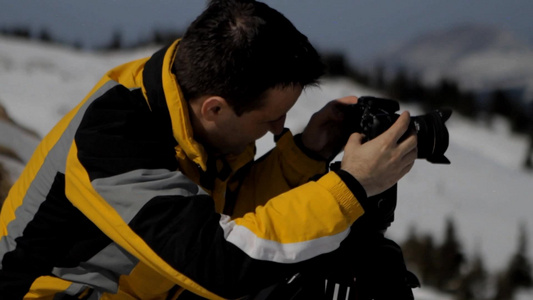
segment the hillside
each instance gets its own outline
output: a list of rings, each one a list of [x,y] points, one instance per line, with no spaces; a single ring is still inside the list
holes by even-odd
[[[453,162],[450,166],[433,165],[419,159],[411,173],[399,182],[399,206],[396,213],[396,219],[389,233],[391,237],[399,241],[405,238],[410,226],[417,225],[418,231],[433,234],[437,240],[441,239],[446,218],[453,217],[456,222],[458,234],[467,255],[477,252],[481,252],[490,270],[499,270],[506,264],[509,257],[516,249],[519,222],[526,222],[529,241],[533,241],[533,224],[531,220],[533,185],[533,175],[520,169],[527,145],[527,140],[511,135],[507,123],[497,120],[490,126],[484,123],[474,123],[454,114],[448,123],[450,134],[450,146],[446,156]],[[75,50],[0,37],[0,104],[4,106],[12,119],[23,126],[35,130],[40,137],[44,136],[61,116],[79,102],[107,69],[130,60],[150,55],[157,48],[153,47],[126,52],[106,53],[88,53]],[[320,87],[307,89],[288,117],[287,126],[297,132],[304,127],[311,113],[322,107],[327,101],[345,95],[380,95],[375,91],[369,90],[346,79],[326,79]],[[0,144],[15,150],[18,156],[25,159],[35,146],[35,138],[29,138],[28,134],[0,127]],[[24,163],[10,157],[0,155],[1,161],[15,178]],[[272,144],[272,136],[268,135],[258,142],[258,154],[264,154]],[[420,299],[442,299],[423,289],[417,291]],[[408,109],[416,115],[422,113],[417,108],[402,105],[402,110]],[[533,258],[533,247],[528,247],[529,258]]]
[[[389,70],[396,70],[403,69],[417,77],[427,84],[435,84],[443,78],[451,79],[459,83],[461,88],[480,92],[498,89],[516,89],[523,90],[525,99],[533,99],[533,46],[503,29],[495,27],[469,24],[465,24],[448,29],[431,32],[403,43],[380,55],[379,61]]]

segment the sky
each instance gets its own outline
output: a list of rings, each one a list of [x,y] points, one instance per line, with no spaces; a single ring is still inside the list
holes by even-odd
[[[389,48],[425,33],[467,23],[476,23],[494,26],[508,30],[533,45],[533,24],[530,20],[530,16],[533,11],[533,0],[485,0],[481,1],[461,0],[336,0],[329,1],[317,0],[265,0],[266,3],[284,14],[322,51],[338,51],[346,53],[349,61],[355,63],[371,59]],[[134,42],[148,38],[156,28],[182,31],[202,10],[206,2],[201,0],[93,0],[89,1],[69,0],[0,0],[0,29],[15,26],[30,27],[34,34],[38,34],[45,27],[52,36],[71,43],[75,42],[85,47],[101,46],[109,43],[115,32],[121,31],[126,42]]]

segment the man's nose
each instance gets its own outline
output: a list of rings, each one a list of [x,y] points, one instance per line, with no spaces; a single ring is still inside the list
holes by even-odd
[[[284,117],[279,120],[272,122],[269,130],[272,134],[276,135],[281,134],[284,128],[285,121],[286,117]]]

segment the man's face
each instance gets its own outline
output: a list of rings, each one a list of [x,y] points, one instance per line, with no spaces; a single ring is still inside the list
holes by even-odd
[[[211,131],[210,144],[218,152],[222,154],[239,154],[243,152],[249,144],[264,136],[269,131],[275,135],[280,134],[283,130],[287,112],[289,111],[296,102],[302,92],[302,88],[298,86],[291,86],[283,88],[275,88],[268,90],[262,106],[260,108],[244,113],[239,117],[232,111],[224,115],[217,123],[216,130]]]

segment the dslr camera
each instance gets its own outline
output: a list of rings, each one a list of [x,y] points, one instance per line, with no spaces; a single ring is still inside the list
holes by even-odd
[[[396,121],[399,116],[396,112],[399,110],[399,103],[395,100],[365,96],[358,99],[358,103],[350,105],[347,109],[346,128],[350,133],[357,132],[364,134],[367,140],[371,140],[385,131]],[[424,115],[411,117],[410,124],[411,129],[406,133],[405,137],[413,131],[417,132],[418,144],[418,158],[423,158],[432,163],[439,164],[450,164],[450,161],[444,156],[449,144],[449,134],[445,124],[451,115],[452,111],[448,109],[439,109]]]
[[[394,186],[380,194],[370,197],[363,216],[352,225],[350,233],[344,242],[349,253],[347,257],[342,256],[337,260],[326,260],[328,273],[322,274],[321,270],[307,270],[294,276],[283,283],[276,286],[266,298],[252,298],[269,300],[290,299],[296,300],[305,299],[318,299],[383,300],[389,299],[414,300],[412,289],[421,286],[416,275],[407,270],[401,248],[397,243],[385,237],[385,232],[394,220],[394,213],[397,202],[397,185]],[[358,103],[346,106],[343,130],[343,136],[356,132],[366,135],[364,140],[371,140],[387,130],[398,118],[399,103],[394,100],[366,96],[358,98]],[[451,164],[444,155],[449,145],[449,135],[445,123],[451,115],[452,111],[448,109],[439,109],[424,115],[411,117],[410,128],[399,141],[416,132],[418,140],[418,157],[436,164]],[[340,168],[340,161],[331,164],[332,171]]]

